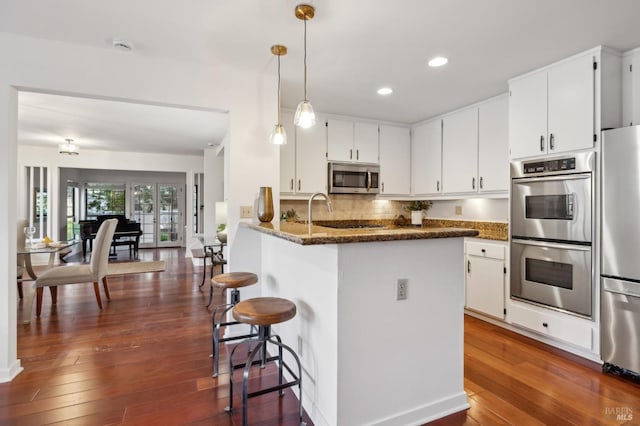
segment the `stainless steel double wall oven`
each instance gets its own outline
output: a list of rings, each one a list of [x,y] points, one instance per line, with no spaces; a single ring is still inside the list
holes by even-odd
[[[563,156],[513,162],[511,166],[512,187],[511,214],[511,297],[520,300],[553,308],[589,318],[593,316],[593,262],[592,245],[594,196],[593,198],[595,154],[590,152]]]

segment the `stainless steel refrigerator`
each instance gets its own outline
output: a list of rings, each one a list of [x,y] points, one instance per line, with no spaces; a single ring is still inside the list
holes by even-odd
[[[614,366],[636,373],[640,373],[640,125],[603,131],[602,152],[602,239],[601,251],[602,255],[601,280],[601,342],[602,356],[606,370]]]

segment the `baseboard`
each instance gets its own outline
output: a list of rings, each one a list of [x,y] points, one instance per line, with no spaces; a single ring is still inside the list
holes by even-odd
[[[463,392],[446,397],[412,409],[407,411],[395,414],[386,418],[375,421],[368,424],[378,426],[421,425],[467,409],[471,406],[468,403],[466,392]]]
[[[12,381],[18,374],[24,370],[19,359],[16,359],[8,369],[0,369],[0,383],[4,383]]]

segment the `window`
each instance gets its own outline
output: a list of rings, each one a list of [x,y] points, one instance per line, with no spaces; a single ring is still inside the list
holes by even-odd
[[[114,184],[88,183],[85,191],[86,203],[86,211],[85,218],[88,220],[94,220],[98,215],[111,214],[125,214],[126,189],[125,184]]]

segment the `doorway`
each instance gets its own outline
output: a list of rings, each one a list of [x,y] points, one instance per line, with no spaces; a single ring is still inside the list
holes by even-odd
[[[185,191],[183,184],[169,183],[140,183],[133,184],[131,192],[132,196],[130,217],[141,224],[142,235],[140,239],[140,247],[147,248],[178,246],[182,245],[184,229]]]

